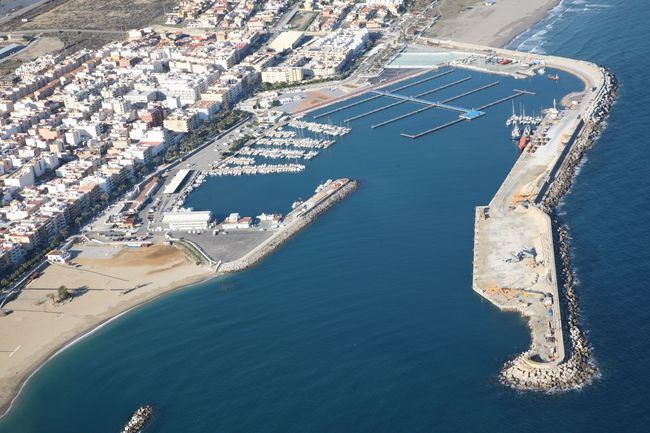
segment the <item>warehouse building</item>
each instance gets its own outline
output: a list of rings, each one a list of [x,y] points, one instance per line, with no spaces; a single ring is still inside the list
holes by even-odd
[[[178,211],[176,212],[167,212],[163,214],[163,225],[166,230],[175,231],[186,231],[203,230],[208,229],[212,216],[210,211]]]

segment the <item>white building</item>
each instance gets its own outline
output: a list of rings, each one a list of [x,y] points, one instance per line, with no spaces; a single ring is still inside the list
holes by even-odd
[[[244,229],[252,227],[253,221],[251,217],[240,217],[240,213],[232,213],[222,222],[222,227],[224,230],[229,229]]]
[[[263,82],[274,83],[292,83],[299,82],[303,80],[303,69],[300,67],[270,67],[261,73],[261,77]]]
[[[297,31],[285,31],[279,35],[269,44],[269,48],[270,48],[276,52],[283,52],[283,51],[295,48],[300,42],[303,36],[303,32]]]
[[[71,254],[66,250],[52,250],[46,255],[46,259],[51,263],[55,263],[60,264],[66,263],[70,260]]]
[[[163,222],[165,230],[178,231],[203,230],[207,229],[211,220],[211,211],[179,211],[177,212],[167,212],[163,214]]]

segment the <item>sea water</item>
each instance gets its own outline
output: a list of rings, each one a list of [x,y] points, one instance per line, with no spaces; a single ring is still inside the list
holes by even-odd
[[[286,212],[293,199],[309,196],[321,180],[343,176],[360,179],[361,187],[256,267],[243,273],[220,278],[168,295],[127,314],[48,362],[30,381],[6,419],[0,421],[0,433],[116,432],[140,403],[153,402],[157,411],[148,432],[482,432],[558,430],[564,432],[645,432],[648,424],[646,388],[650,385],[648,337],[649,325],[647,277],[650,273],[647,186],[648,148],[644,143],[647,121],[643,113],[650,98],[644,79],[650,64],[645,48],[650,7],[643,2],[613,0],[608,3],[564,2],[561,10],[513,43],[538,38],[523,47],[593,61],[611,68],[621,81],[620,96],[601,138],[589,152],[572,189],[557,212],[570,229],[584,328],[588,333],[602,377],[582,390],[552,395],[514,392],[494,380],[503,363],[528,347],[530,337],[523,319],[497,311],[471,291],[473,207],[489,201],[518,155],[503,123],[512,110],[509,102],[490,109],[485,117],[448,128],[415,141],[400,137],[399,132],[418,132],[449,120],[451,114],[435,109],[375,130],[369,126],[417,107],[406,104],[351,123],[353,131],[310,162],[302,174],[210,179],[190,197],[189,205],[221,215],[236,211],[244,215],[275,211]],[[537,97],[523,100],[531,111],[580,85],[565,73],[558,84],[541,77],[523,82],[472,73],[473,79],[447,92],[450,96],[499,78],[501,85],[453,103],[472,107],[508,94],[513,87],[537,90]],[[390,102],[382,98],[330,116],[333,123]],[[464,76],[457,71],[444,78],[402,91],[411,95]],[[552,30],[541,37],[534,34],[548,24]]]

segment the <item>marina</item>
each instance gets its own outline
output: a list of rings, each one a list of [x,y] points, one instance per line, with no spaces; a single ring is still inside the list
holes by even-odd
[[[391,118],[372,125],[371,128],[379,128],[408,118],[434,108],[438,108],[459,113],[459,118],[417,133],[400,133],[401,136],[412,139],[417,139],[432,133],[460,123],[464,120],[472,121],[486,114],[483,110],[513,99],[526,95],[534,95],[533,92],[515,89],[513,94],[482,105],[475,109],[449,104],[452,102],[475,94],[495,86],[499,86],[500,81],[494,81],[439,101],[430,101],[421,97],[455,86],[470,80],[470,76],[449,83],[411,96],[394,93],[405,86],[392,91],[376,90],[369,90],[377,96],[397,99],[397,101],[356,115],[345,119],[343,122],[347,123],[367,117],[409,102],[424,105],[424,107]],[[334,111],[330,110],[327,114],[340,111],[356,106],[356,102],[339,108]],[[441,76],[435,75],[410,84],[419,84]],[[371,99],[363,99],[364,102]],[[316,115],[315,118],[322,115]]]
[[[402,99],[395,102],[355,116],[344,120],[347,123],[374,114],[387,109],[392,108],[405,103],[409,101]],[[428,95],[454,86],[465,82],[471,79],[471,77],[466,77],[461,79],[435,88],[418,94],[417,93],[416,97],[420,97]],[[375,95],[379,97],[384,95]]]
[[[209,172],[210,176],[235,176],[248,175],[267,174],[290,173],[299,173],[305,170],[305,165],[292,163],[290,164],[255,164],[257,165],[250,164],[230,166],[222,166]]]
[[[429,109],[438,107],[445,108],[439,105],[434,104],[430,104],[420,109],[407,113],[385,121],[378,124],[372,125],[372,128],[380,127],[419,113]],[[470,90],[461,94],[447,99],[441,102],[444,104],[455,100],[478,92],[485,89],[498,85],[499,83],[497,80],[496,82],[490,83],[475,89]],[[478,117],[483,114],[476,113],[472,118]],[[462,114],[466,115],[472,112],[471,110]],[[404,136],[406,136],[410,138],[409,134]],[[467,119],[464,116],[463,119]]]
[[[313,118],[316,119],[322,118],[346,109],[354,107],[364,103],[369,102],[375,99],[378,99],[382,95],[375,95],[369,97],[341,107],[331,110],[325,112],[314,116]],[[453,68],[448,70],[444,71],[422,79],[399,86],[393,91],[399,91],[418,85],[443,76],[447,75],[455,71]],[[383,86],[379,86],[380,89]]]
[[[51,80],[51,73],[22,70],[4,103],[4,131],[22,129],[4,138],[4,200],[19,200],[3,213],[5,244],[32,242],[79,225],[79,233],[30,277],[30,287],[2,308],[2,430],[14,433],[65,433],[88,430],[130,433],[273,431],[324,433],[353,429],[359,433],[497,431],[636,432],[646,431],[647,354],[644,300],[647,196],[637,188],[647,171],[647,147],[636,144],[646,121],[638,106],[648,98],[644,31],[650,9],[644,3],[612,0],[605,6],[579,0],[333,3],[171,1],[153,26],[148,23],[154,0],[101,7],[99,30],[122,21],[120,40],[98,49],[113,36],[83,26],[94,9],[82,1],[55,1],[7,25],[7,43],[22,39],[31,46],[7,65],[62,44],[61,58],[89,49],[89,62],[53,81],[54,94],[23,92],[25,82]],[[32,187],[6,174],[63,164]],[[368,40],[318,45],[341,32],[367,33]],[[147,177],[121,196],[123,179]],[[7,228],[24,227],[26,235],[9,237]],[[87,209],[100,215],[81,227]],[[232,120],[243,126],[225,133]],[[342,62],[325,56],[335,49]],[[92,164],[70,164],[71,157]]]
[[[273,147],[269,148],[251,147],[245,147],[238,152],[242,155],[258,156],[271,159],[303,159],[308,160],[318,156],[318,151],[313,150],[309,151],[295,149],[286,149]]]
[[[309,138],[311,137],[299,138],[269,138],[263,137],[256,140],[255,145],[280,146],[311,149],[324,149],[328,148],[335,143],[335,140],[327,139]]]
[[[301,130],[305,129],[309,131],[314,133],[327,135],[332,136],[342,136],[350,132],[350,128],[349,127],[333,125],[329,124],[305,121],[294,118],[288,122],[288,125],[294,128]]]

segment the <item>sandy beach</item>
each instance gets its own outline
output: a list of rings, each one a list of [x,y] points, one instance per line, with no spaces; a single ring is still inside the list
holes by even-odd
[[[561,0],[497,0],[495,5],[486,5],[484,0],[440,0],[438,7],[438,12],[442,18],[431,29],[426,36],[441,39],[449,39],[459,42],[466,42],[497,47],[501,47],[542,19]]]
[[[83,246],[78,257],[72,259],[75,265],[49,265],[41,277],[32,282],[15,300],[6,304],[5,308],[13,312],[0,319],[0,405],[3,413],[26,378],[62,346],[113,317],[123,312],[172,290],[204,280],[214,274],[212,270],[190,263],[179,249],[162,245],[136,249],[101,246]],[[61,284],[71,291],[78,290],[82,292],[71,300],[60,303],[53,302],[47,295],[55,294]],[[127,293],[123,291],[135,289]]]

